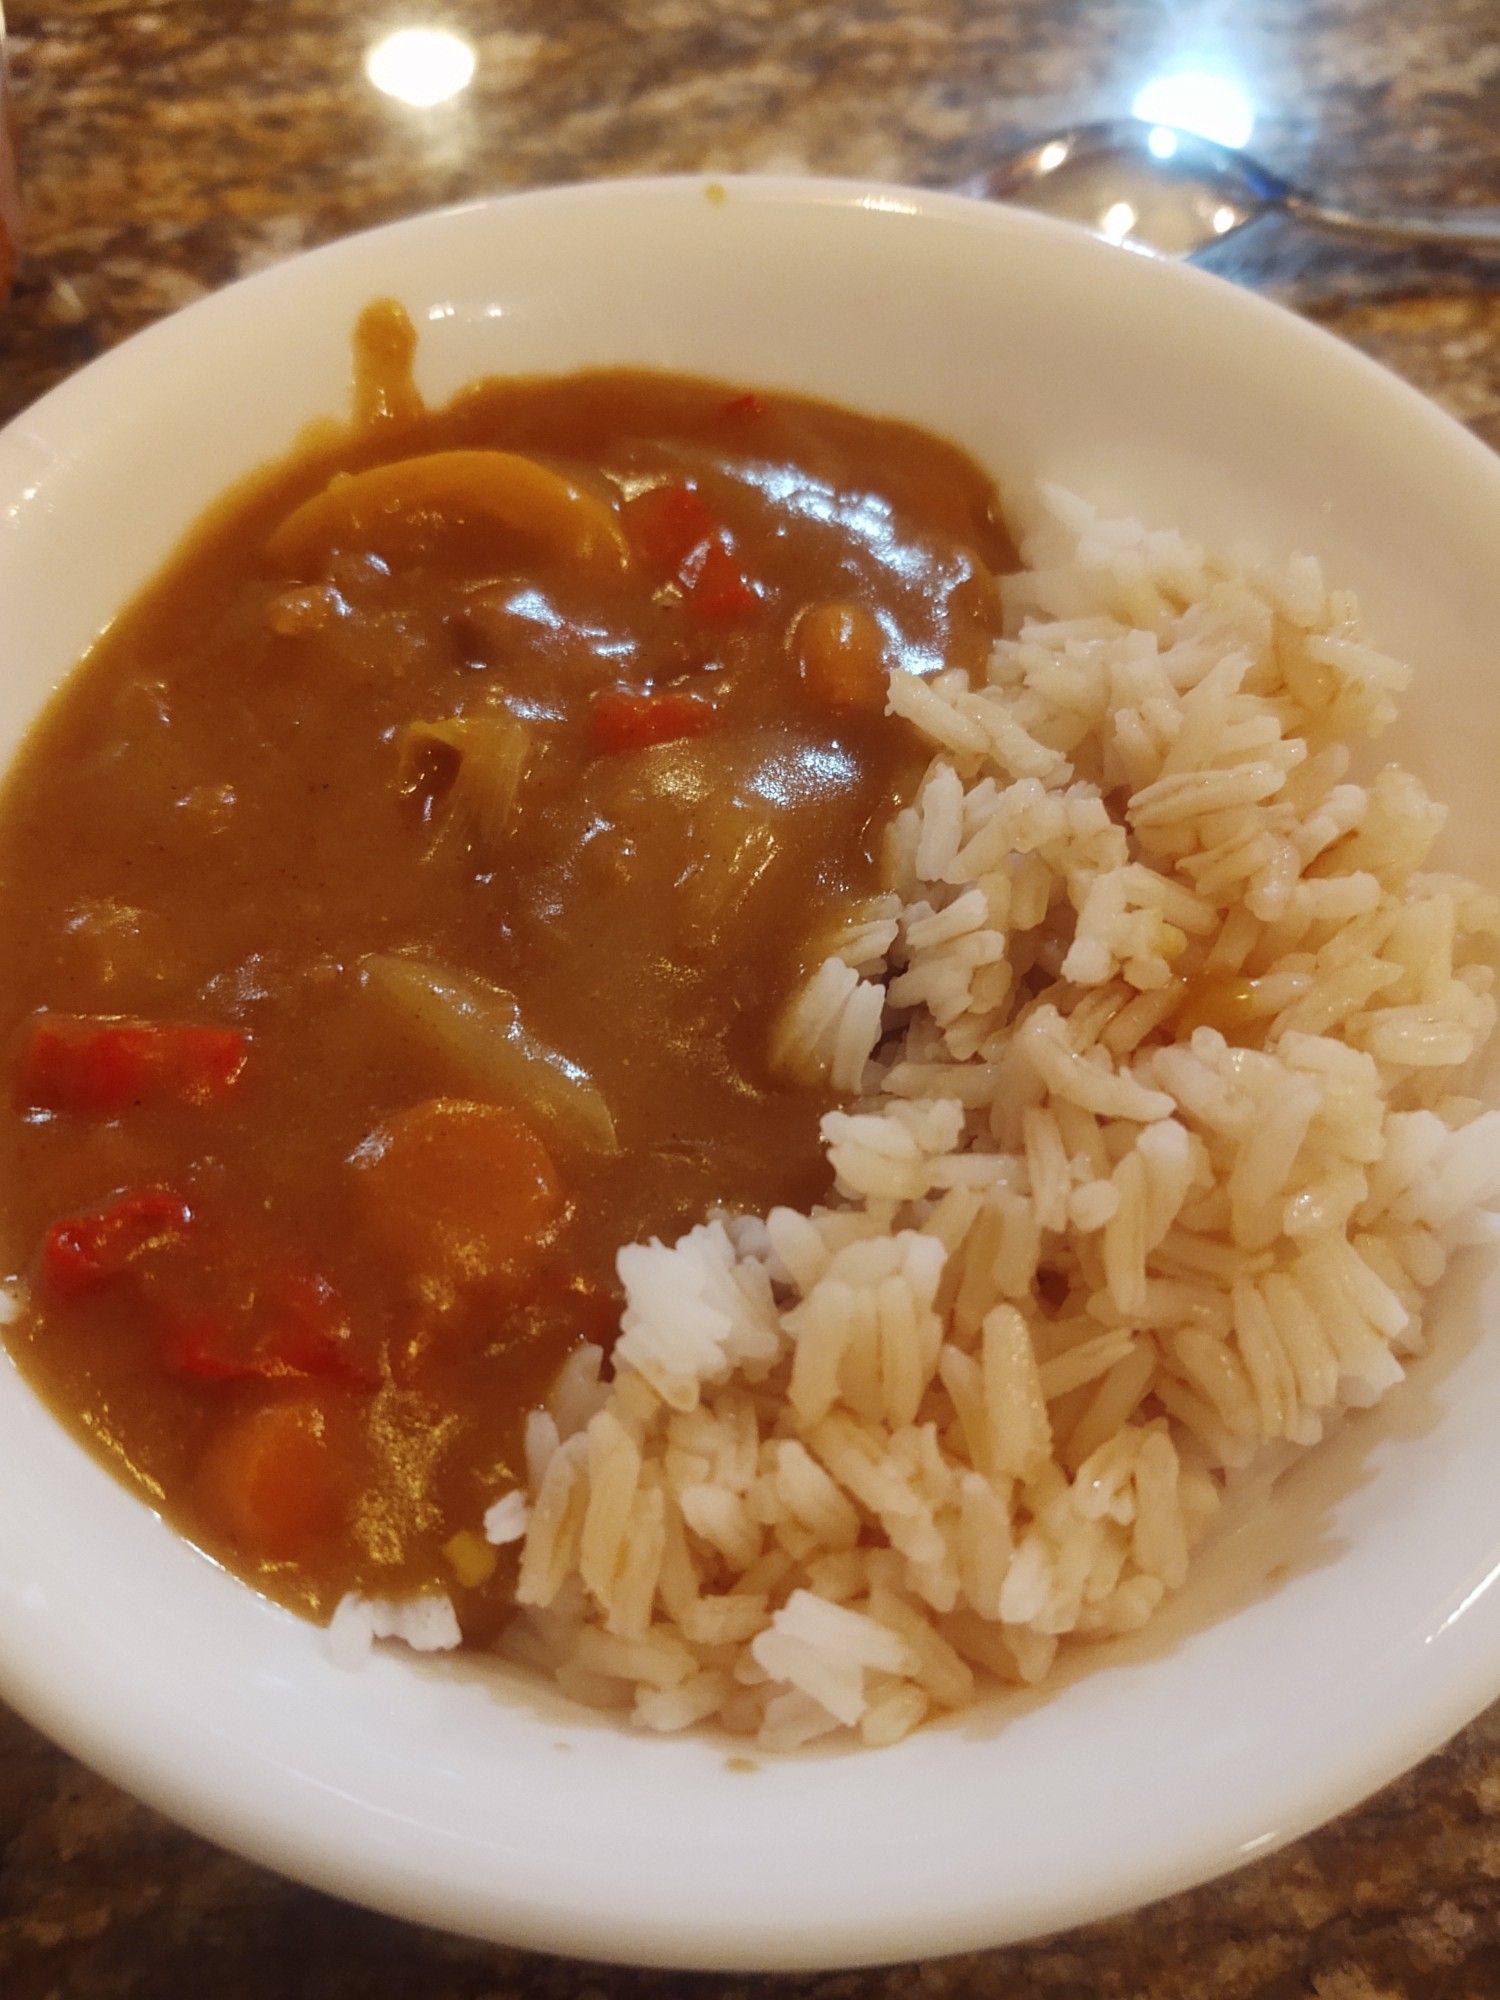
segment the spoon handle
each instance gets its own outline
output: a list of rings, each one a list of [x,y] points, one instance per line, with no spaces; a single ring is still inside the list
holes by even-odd
[[[1286,195],[1284,209],[1303,223],[1343,236],[1388,244],[1435,245],[1461,249],[1500,252],[1500,208],[1484,207],[1457,208],[1412,206],[1379,210],[1350,211],[1325,204],[1298,190]]]

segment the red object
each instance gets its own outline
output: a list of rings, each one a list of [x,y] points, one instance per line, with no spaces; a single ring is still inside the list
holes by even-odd
[[[287,1268],[262,1280],[240,1306],[192,1315],[171,1326],[160,1344],[160,1358],[173,1373],[203,1382],[283,1381],[311,1379],[336,1380],[373,1388],[379,1376],[352,1348],[349,1317],[333,1285],[316,1273]]]
[[[201,1382],[275,1382],[314,1379],[378,1387],[379,1371],[354,1348],[350,1315],[336,1288],[318,1272],[290,1264],[245,1267],[210,1236],[205,1244],[188,1202],[170,1189],[148,1188],[126,1192],[101,1210],[60,1220],[45,1233],[41,1253],[41,1283],[54,1300],[72,1301],[130,1277],[137,1285],[150,1324],[162,1328],[158,1357],[171,1372]],[[191,1271],[179,1259],[153,1271],[141,1268],[154,1258],[183,1244],[192,1235]],[[183,1306],[184,1285],[188,1294],[209,1303]]]
[[[700,619],[715,623],[733,623],[753,613],[759,602],[731,554],[725,534],[696,488],[679,481],[648,489],[626,503],[623,510],[630,538],[641,563],[660,578],[678,583],[685,603]]]
[[[242,1381],[261,1378],[262,1371],[253,1358],[234,1353],[227,1321],[208,1314],[175,1324],[160,1343],[160,1358],[169,1371],[198,1381]]]
[[[248,1056],[248,1037],[234,1029],[45,1013],[34,1022],[20,1055],[17,1086],[20,1103],[29,1108],[114,1116],[146,1100],[211,1103],[224,1097],[237,1083]]]
[[[715,532],[717,523],[698,490],[682,482],[672,482],[644,490],[623,505],[622,512],[631,544],[642,564],[662,578],[674,579],[691,552]]]
[[[595,695],[592,702],[591,725],[595,748],[606,753],[623,752],[704,734],[714,723],[713,705],[695,696],[678,692],[652,694],[612,688]]]
[[[758,418],[764,415],[767,407],[765,400],[758,392],[748,391],[728,399],[722,407],[721,415],[727,419],[736,420]]]
[[[734,559],[722,541],[712,540],[692,552],[683,566],[681,577],[685,601],[700,618],[713,623],[737,622],[752,614],[758,607],[759,599],[745,580]]]
[[[374,1385],[379,1376],[351,1349],[351,1321],[341,1298],[330,1282],[318,1273],[291,1269],[276,1274],[262,1289],[261,1301],[272,1322],[261,1348],[272,1371],[287,1375],[316,1376]]]
[[[150,1188],[126,1193],[103,1210],[58,1221],[46,1234],[42,1249],[42,1277],[47,1288],[55,1297],[72,1298],[103,1287],[126,1274],[143,1256],[183,1240],[192,1226],[192,1211],[181,1197],[165,1189]]]

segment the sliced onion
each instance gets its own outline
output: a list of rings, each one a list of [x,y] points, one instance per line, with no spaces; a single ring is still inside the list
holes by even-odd
[[[560,1137],[590,1151],[615,1154],[619,1148],[614,1121],[605,1098],[584,1069],[531,1033],[524,1024],[517,996],[482,978],[430,960],[399,954],[371,954],[361,964],[365,988],[434,1048],[471,1090],[497,1102],[520,1103],[529,1108]]]
[[[441,802],[441,838],[457,838],[484,852],[493,852],[505,836],[531,749],[531,731],[509,714],[498,711],[408,724],[400,733],[398,779],[404,791],[418,788],[424,761],[434,752],[446,753],[457,760],[457,767]]]

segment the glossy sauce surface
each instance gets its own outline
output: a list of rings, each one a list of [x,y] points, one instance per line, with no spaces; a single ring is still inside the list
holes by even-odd
[[[479,384],[430,414],[409,384],[410,332],[398,310],[373,308],[361,325],[355,423],[267,473],[220,506],[98,645],[37,728],[0,800],[0,1026],[14,1081],[0,1119],[0,1253],[25,1292],[11,1351],[57,1412],[196,1541],[284,1601],[325,1612],[344,1590],[452,1589],[471,1637],[502,1614],[509,1572],[475,1536],[485,1504],[515,1478],[522,1421],[573,1344],[612,1336],[617,1246],[689,1227],[715,1204],[752,1211],[821,1197],[820,1088],[776,1072],[774,1022],[840,916],[878,887],[879,832],[919,765],[914,740],[883,711],[886,668],[978,667],[998,624],[994,576],[1010,555],[987,479],[954,448],[910,429],[792,398],[634,372]]]

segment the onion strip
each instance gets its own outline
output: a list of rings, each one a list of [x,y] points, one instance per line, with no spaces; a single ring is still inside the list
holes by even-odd
[[[371,954],[361,963],[364,987],[448,1063],[467,1089],[499,1102],[524,1104],[549,1126],[558,1137],[589,1151],[613,1155],[620,1150],[613,1118],[605,1098],[584,1069],[528,1031],[515,995],[475,975],[429,960],[397,954]]]
[[[267,538],[267,552],[273,562],[304,570],[334,547],[367,548],[388,538],[388,533],[456,521],[479,521],[526,537],[547,554],[587,567],[618,570],[629,565],[628,543],[613,509],[604,499],[529,457],[499,450],[453,449],[397,461],[338,476],[285,517]]]

